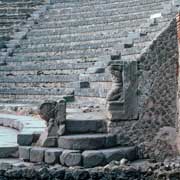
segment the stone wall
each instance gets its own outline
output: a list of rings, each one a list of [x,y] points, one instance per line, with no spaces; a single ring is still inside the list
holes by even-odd
[[[35,165],[34,167],[30,166],[30,167],[25,166],[21,167],[14,167],[10,164],[4,163],[0,165],[0,180],[27,180],[31,179],[38,180],[176,180],[180,179],[180,168],[179,163],[175,162],[167,163],[160,163],[152,164],[147,162],[147,163],[128,165],[119,165],[117,161],[104,167],[100,167],[88,169],[78,168],[79,167],[73,168],[69,168],[58,166],[54,167],[50,167],[41,165]]]
[[[119,143],[124,145],[135,144],[143,147],[143,151],[145,152],[145,157],[155,158],[159,160],[175,154],[176,152],[175,138],[176,136],[176,128],[177,110],[176,106],[177,92],[177,75],[176,73],[177,69],[178,55],[178,51],[176,31],[176,23],[175,18],[154,40],[150,46],[150,47],[145,50],[144,51],[138,61],[138,92],[137,90],[138,97],[139,119],[135,121],[128,121],[112,122],[110,126],[111,131],[118,133],[118,137]]]

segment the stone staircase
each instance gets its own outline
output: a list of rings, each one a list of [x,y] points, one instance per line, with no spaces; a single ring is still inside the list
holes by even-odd
[[[123,147],[122,145],[118,144],[116,139],[116,135],[112,133],[108,133],[108,120],[106,120],[106,116],[101,112],[95,112],[83,113],[82,111],[73,109],[72,112],[68,111],[67,115],[66,124],[66,134],[58,138],[57,145],[51,147],[52,140],[49,147],[35,147],[31,146],[31,142],[33,138],[31,134],[27,135],[23,133],[18,137],[18,141],[20,146],[19,151],[20,157],[22,160],[29,161],[35,163],[45,162],[45,163],[53,165],[58,163],[67,166],[82,166],[88,168],[98,166],[102,166],[107,164],[114,160],[120,161],[121,159],[125,158],[129,161],[133,161],[139,158],[138,154],[138,150],[136,146]]]

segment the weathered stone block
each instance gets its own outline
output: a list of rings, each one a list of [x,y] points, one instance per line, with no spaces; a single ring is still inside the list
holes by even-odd
[[[45,150],[47,149],[40,147],[33,147],[30,151],[30,162],[43,162],[44,160]]]
[[[129,48],[133,47],[134,43],[132,38],[127,38],[125,42],[124,43],[124,48]]]
[[[47,137],[47,138],[44,143],[43,146],[46,147],[57,147],[57,137]]]
[[[137,151],[136,147],[114,147],[116,148],[105,149],[100,151],[104,154],[104,155],[106,159],[107,164],[108,163],[114,160],[119,161],[124,158],[130,160],[130,161],[135,160],[139,157],[137,155]]]
[[[116,145],[116,136],[112,134],[81,134],[79,135],[74,135],[60,136],[58,140],[58,147],[66,149],[79,150],[90,150],[99,149],[107,147],[111,147],[115,145]]]
[[[128,38],[135,39],[141,38],[140,37],[140,33],[138,32],[129,32],[128,34]]]
[[[16,156],[18,150],[18,146],[13,146],[15,147],[0,147],[0,158],[7,158]]]
[[[45,152],[45,162],[49,164],[54,164],[59,163],[59,158],[63,151],[64,150],[56,148],[54,149],[47,149]]]
[[[81,88],[89,88],[90,86],[89,82],[85,81],[81,81],[83,82],[79,82],[80,89]]]
[[[91,74],[100,73],[104,73],[105,72],[105,68],[97,67],[91,67],[93,68],[88,68],[87,73]]]
[[[20,146],[19,149],[19,158],[24,160],[25,161],[29,161],[30,159],[30,151],[32,147],[22,146]]]
[[[69,166],[80,166],[81,164],[82,156],[80,152],[81,151],[71,150],[64,150],[60,157],[60,161],[62,165]]]
[[[105,161],[105,157],[103,153],[99,151],[85,151],[82,153],[83,161],[83,166],[87,168],[96,167],[94,166],[104,165]]]
[[[19,135],[18,133],[17,141],[20,146],[30,146],[33,142],[33,134],[28,134],[20,133]]]

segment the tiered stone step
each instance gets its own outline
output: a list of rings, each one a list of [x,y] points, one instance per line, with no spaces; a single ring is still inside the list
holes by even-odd
[[[30,162],[28,161],[35,163],[40,162],[44,162],[51,165],[57,164],[61,164],[65,166],[82,166],[87,168],[91,168],[97,166],[102,166],[107,164],[114,160],[115,160],[119,161],[124,158],[130,161],[133,161],[138,159],[138,152],[136,147],[119,147],[104,149],[83,151],[83,152],[76,150],[67,150],[59,148],[46,148],[34,147],[26,146],[23,146],[19,147],[19,155],[20,159],[25,160],[23,161]]]
[[[66,122],[66,130],[68,134],[76,134],[93,133],[106,133],[107,131],[107,122],[104,120],[105,118],[106,117],[101,114],[103,113],[93,112],[89,113],[76,113],[76,115],[73,113],[68,115]]]
[[[6,48],[7,41],[11,39],[13,36],[14,31],[16,26],[21,23],[23,23],[31,16],[32,12],[36,10],[38,6],[42,5],[44,2],[44,0],[36,1],[26,0],[28,1],[1,1],[0,4],[0,27],[1,25],[0,34],[1,44],[0,49],[5,48]]]
[[[58,148],[32,147],[26,142],[32,142],[33,137],[28,135],[23,134],[20,136],[18,136],[20,146],[19,150],[20,158],[26,161],[29,161],[34,163],[39,162],[44,162],[48,164],[54,164],[58,163],[67,166],[81,166],[88,167],[101,166],[106,164],[114,160],[120,160],[125,157],[127,160],[132,161],[138,159],[138,151],[136,147],[121,147],[117,143],[115,135],[107,133],[107,121],[103,118],[106,118],[103,112],[92,112],[84,113],[80,110],[76,109],[69,109],[67,113],[66,128],[66,135],[58,137]]]
[[[112,147],[116,145],[116,136],[112,134],[77,134],[73,135],[68,135],[59,137],[58,142],[58,146],[61,148],[75,150],[92,150],[104,148],[108,148]]]
[[[91,98],[100,98],[105,99],[107,92],[111,85],[110,75],[106,72],[101,76],[95,73],[90,76],[86,76],[86,70],[94,65],[94,62],[98,61],[98,57],[104,55],[111,55],[116,44],[124,42],[129,31],[135,30],[144,25],[152,14],[161,12],[163,8],[162,3],[168,2],[167,0],[147,1],[143,1],[138,0],[134,1],[120,1],[112,0],[108,2],[104,0],[98,1],[84,1],[80,2],[71,1],[60,3],[56,3],[50,6],[46,14],[42,17],[33,25],[32,29],[21,42],[12,55],[6,59],[7,66],[1,66],[2,71],[0,71],[1,76],[0,81],[1,86],[0,95],[1,99],[8,99],[12,94],[12,99],[19,100],[27,95],[29,98],[36,97],[41,99],[46,93],[51,96],[63,95],[69,89],[74,89],[74,93],[76,97]],[[145,36],[140,39],[135,40],[133,48],[120,50],[123,58],[136,58],[143,48],[148,46],[150,42],[156,34],[167,22],[171,15],[167,15],[158,21],[158,27],[147,28],[149,36]],[[74,82],[81,83],[89,83],[88,87],[82,88]],[[7,45],[9,47],[13,46],[13,42]],[[132,12],[132,16],[128,15],[128,12]],[[13,17],[10,13],[9,17],[15,18],[19,16]],[[36,62],[36,64],[31,65],[32,62]],[[79,64],[75,65],[77,61]]]

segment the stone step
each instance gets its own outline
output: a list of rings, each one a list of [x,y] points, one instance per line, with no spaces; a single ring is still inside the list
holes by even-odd
[[[59,89],[64,88],[71,88],[76,86],[71,86],[67,84],[71,84],[71,82],[69,83],[63,82],[55,83],[51,82],[47,83],[48,82],[42,83],[24,83],[22,82],[21,84],[21,82],[17,84],[18,83],[8,83],[4,82],[6,83],[1,83],[1,88],[54,88],[56,89],[61,88]]]
[[[138,159],[138,150],[137,148],[132,146],[128,147],[118,147],[105,149],[95,150],[89,150],[81,152],[77,150],[67,150],[60,148],[46,148],[36,147],[24,146],[20,146],[19,150],[20,158],[21,159],[25,161],[35,162],[39,162],[40,163],[44,162],[51,165],[58,164],[60,164],[66,166],[82,166],[86,168],[91,168],[97,166],[103,166],[112,161],[119,161],[124,158],[130,161],[133,161]]]
[[[41,5],[46,1],[38,1],[34,2],[36,1],[22,2],[24,1],[18,2],[4,2],[0,1],[3,3],[0,3],[0,7],[2,8],[6,8],[11,7],[9,8],[14,7],[18,8],[21,7],[30,7],[40,5]]]
[[[108,90],[106,87],[106,89],[101,86],[98,88],[78,88],[74,89],[74,87],[65,88],[55,87],[54,88],[50,87],[48,87],[45,83],[46,87],[39,87],[35,86],[34,88],[33,85],[30,85],[26,87],[23,86],[22,82],[20,82],[18,86],[19,87],[13,85],[9,84],[9,86],[3,87],[3,84],[0,89],[0,94],[5,95],[67,95],[71,96],[88,97],[95,97],[106,98]],[[42,86],[43,85],[38,85],[38,86]],[[108,80],[110,81],[110,77]],[[6,84],[7,86],[7,81]]]
[[[77,81],[79,80],[79,76],[75,74],[73,75],[38,75],[40,76],[35,75],[17,76],[3,76],[5,77],[1,76],[0,79],[0,83],[45,83],[52,82],[50,83],[55,82],[53,83],[62,82],[66,82]]]
[[[67,21],[74,21],[78,19],[79,21],[88,20],[92,18],[97,18],[97,19],[102,17],[103,18],[109,18],[115,16],[121,16],[121,19],[122,21],[128,19],[130,20],[133,16],[137,18],[136,19],[140,18],[147,17],[154,13],[158,13],[162,11],[162,10],[161,6],[155,6],[154,8],[144,9],[143,7],[143,11],[136,12],[132,12],[132,15],[127,14],[127,11],[123,13],[122,9],[121,8],[113,10],[112,8],[112,10],[108,8],[106,12],[106,10],[97,12],[95,11],[96,12],[90,14],[90,11],[88,14],[87,12],[81,15],[79,14],[75,14],[75,15],[70,12],[69,16],[63,16],[62,13],[58,13],[62,16],[59,17],[58,14],[52,14],[44,16],[42,20],[45,21],[50,22],[55,21],[59,21],[61,20],[62,22],[66,20]],[[41,24],[41,22],[38,23]]]
[[[67,114],[66,125],[66,133],[69,134],[74,134],[91,133],[103,133],[107,132],[107,126],[106,117],[102,115],[102,111],[101,113],[97,112],[92,112],[88,113],[75,113]]]
[[[6,6],[8,7],[1,7],[0,5],[0,13],[5,14],[10,14],[19,13],[17,14],[22,13],[28,14],[26,13],[31,13],[38,8],[36,7],[17,7],[19,8],[15,7]]]
[[[0,66],[0,74],[5,73],[11,73],[13,71],[22,71],[22,74],[24,71],[24,73],[28,71],[37,71],[34,73],[38,74],[36,73],[41,70],[42,71],[49,71],[58,70],[62,70],[63,73],[66,70],[74,70],[73,72],[77,70],[81,70],[86,69],[89,67],[93,66],[93,63],[89,62],[80,63],[74,62],[76,63],[63,63],[59,62],[57,65],[57,62],[53,63],[45,63],[47,62],[39,63],[33,63],[33,62],[30,64],[24,64],[24,63],[19,66],[19,64],[14,63],[13,65],[9,65],[9,64],[6,66]]]
[[[96,5],[91,8],[92,9],[84,8],[80,10],[82,11],[77,11],[77,9],[75,8],[69,8],[63,9],[65,8],[58,9],[60,8],[54,9],[50,8],[48,14],[45,15],[44,18],[52,19],[58,17],[58,13],[59,14],[63,15],[58,19],[67,19],[80,18],[85,17],[83,18],[90,17],[90,13],[91,13],[93,18],[93,16],[97,17],[96,16],[108,15],[117,14],[118,11],[121,14],[128,14],[128,13],[130,10],[132,14],[135,13],[141,12],[141,10],[145,12],[146,11],[153,10],[157,10],[161,11],[163,7],[161,3],[155,3],[150,5],[148,4],[138,4],[133,6],[133,4],[131,7],[131,4],[125,3],[125,7],[122,6],[122,3],[118,2],[119,3],[104,4],[103,7],[101,6]],[[82,8],[81,4],[79,8]],[[103,10],[103,11],[100,10],[104,9]],[[139,7],[139,12],[138,10]],[[79,15],[81,14],[82,16]]]
[[[0,14],[0,19],[2,20],[6,20],[13,19],[11,20],[16,19],[14,20],[19,19],[26,19],[31,15],[27,13],[25,14],[21,13],[23,14],[16,14],[18,13],[14,14],[16,13],[12,14],[1,14],[1,11]]]
[[[22,22],[22,20],[18,19],[17,20],[13,20],[7,19],[9,20],[0,20],[0,24],[3,28],[3,26],[6,27],[11,26],[15,24],[18,24]]]
[[[38,48],[39,49],[54,48],[54,49],[59,48],[62,50],[65,49],[78,49],[92,48],[92,46],[97,46],[102,47],[106,45],[106,47],[114,45],[116,43],[121,43],[125,42],[127,37],[123,36],[122,35],[121,33],[117,34],[115,34],[115,33],[111,35],[104,33],[104,35],[98,33],[97,37],[96,34],[92,36],[93,35],[90,36],[89,34],[82,36],[76,37],[74,38],[75,42],[72,41],[70,37],[63,38],[56,36],[57,39],[53,38],[51,39],[50,37],[50,42],[47,40],[43,39],[44,42],[40,41],[39,44],[38,42],[37,39],[32,45],[30,41],[26,41],[26,44],[21,44],[19,49],[16,50],[19,51],[33,51]],[[157,33],[157,30],[156,32],[148,33],[148,35],[140,38],[140,37],[134,40],[134,43],[142,43],[146,41],[151,41]],[[37,42],[38,44],[35,44],[35,42]],[[51,42],[51,41],[55,41],[56,42]]]
[[[45,23],[42,22],[36,25],[36,28],[40,29],[53,28],[59,28],[66,27],[66,29],[70,26],[71,28],[75,28],[85,26],[89,26],[95,24],[99,25],[100,24],[105,24],[103,25],[110,24],[113,22],[115,23],[119,23],[119,26],[123,26],[122,25],[125,27],[131,25],[131,23],[135,23],[136,21],[140,21],[140,20],[145,23],[149,16],[137,17],[131,16],[129,19],[125,17],[126,18],[122,18],[121,15],[117,15],[115,16],[111,16],[107,18],[101,17],[91,18],[84,20],[78,20],[60,21],[56,21],[56,23],[52,22],[54,21]]]
[[[135,20],[132,22],[126,21],[128,22],[111,22],[105,25],[102,23],[98,24],[96,23],[95,22],[96,26],[92,25],[87,25],[75,27],[70,26],[70,28],[64,27],[65,26],[57,27],[47,27],[40,29],[42,28],[37,28],[33,30],[32,30],[28,33],[28,37],[35,37],[55,35],[65,35],[69,34],[86,33],[93,33],[99,31],[115,30],[132,31],[134,28],[134,30],[138,28],[139,29],[141,25],[147,23],[147,18],[143,18],[145,19]],[[166,22],[170,20],[172,18],[170,17],[166,17],[168,18],[163,18],[158,21],[160,23],[166,21]]]
[[[17,95],[13,94],[9,95],[5,94],[0,94],[0,103],[3,104],[11,104],[9,103],[14,104],[34,104],[39,105],[45,101],[48,100],[52,100],[57,101],[57,99],[60,99],[66,97],[68,96],[61,95],[63,96],[57,95],[33,95],[29,94],[28,96],[28,94],[24,95]],[[71,98],[73,97],[68,97],[70,98]]]
[[[52,88],[54,89],[46,88],[38,88],[34,87],[22,88],[17,87],[11,88],[13,87],[7,88],[9,87],[3,88],[1,86],[0,90],[0,94],[7,95],[48,95],[46,94],[53,95],[72,95],[74,94],[74,90],[71,88]]]
[[[80,42],[78,43],[59,43],[49,44],[39,45],[31,47],[21,47],[16,49],[15,52],[16,53],[29,53],[46,52],[56,52],[60,51],[64,53],[66,52],[64,51],[77,51],[77,53],[81,50],[89,50],[87,49],[93,50],[91,49],[106,48],[113,47],[113,46],[122,42],[121,38],[117,38],[112,39],[108,39],[101,41]],[[135,46],[139,47],[143,45],[141,44],[145,44],[147,43],[153,39],[153,37],[150,39],[146,38],[144,43],[143,41],[136,43],[135,42]],[[148,41],[146,43],[146,40],[150,40]],[[126,41],[126,38],[123,40]]]
[[[36,62],[45,62],[43,61],[50,63],[53,61],[55,63],[63,62],[64,63],[72,63],[79,62],[77,63],[89,62],[93,62],[91,63],[98,61],[98,60],[100,56],[93,55],[95,56],[90,55],[82,56],[74,58],[75,57],[68,57],[55,55],[53,56],[47,55],[46,57],[44,56],[35,57],[27,56],[26,57],[22,56],[18,56],[8,57],[6,58],[6,62],[10,65],[14,65],[14,62],[17,66],[18,64],[21,65],[23,63],[30,64]],[[139,58],[139,53],[137,54],[133,54],[122,56],[123,60],[128,60],[130,59],[135,60],[138,56]],[[1,60],[0,58],[0,62],[2,62],[4,61],[3,57]],[[101,55],[102,57],[102,54]]]
[[[78,11],[77,8],[78,5],[78,9],[82,11],[82,9],[88,9],[89,6],[92,6],[93,8],[97,7],[101,8],[99,7],[110,6],[113,4],[119,4],[121,7],[134,6],[146,4],[150,5],[156,3],[166,3],[170,1],[166,0],[152,0],[150,1],[146,0],[142,1],[138,0],[131,1],[133,0],[125,1],[120,1],[114,0],[108,1],[104,1],[100,0],[102,1],[86,1],[84,4],[81,0],[81,2],[68,3],[60,3],[54,4],[52,8],[56,10],[59,9],[65,9],[63,10],[71,9],[75,11]]]
[[[18,52],[14,53],[14,56],[29,56],[33,57],[42,56],[49,56],[59,55],[63,57],[63,59],[82,58],[80,57],[94,56],[111,55],[114,49],[114,46],[109,46],[111,47],[100,48],[102,47],[97,48],[99,47],[89,49],[79,50],[70,50],[59,52],[61,51],[53,51],[53,47],[51,52],[51,50],[50,50],[46,52]],[[128,48],[124,49],[123,48],[122,55],[136,54],[141,52],[140,51],[150,43],[151,42],[147,42],[145,43],[140,44],[136,46],[135,47],[136,43],[132,48]]]
[[[32,63],[41,63],[43,62],[50,63],[52,62],[57,63],[57,64],[62,62],[63,63],[86,63],[90,62],[91,63],[96,62],[98,59],[98,57],[90,57],[86,56],[78,58],[65,59],[65,57],[55,55],[53,56],[49,56],[43,57],[45,56],[34,57],[26,56],[28,57],[17,56],[7,57],[6,59],[6,63],[7,61],[8,65],[13,65],[17,66],[18,65],[22,65],[23,63],[27,63],[25,64],[30,65]],[[1,56],[0,58],[0,62],[3,62],[4,59]],[[3,66],[2,64],[1,66]]]
[[[127,33],[126,31],[122,31],[118,29],[115,29],[113,30],[99,31],[93,32],[93,34],[89,32],[85,33],[68,34],[60,35],[49,35],[45,37],[44,36],[34,37],[33,36],[29,37],[28,38],[26,41],[22,41],[21,43],[21,47],[32,47],[33,45],[37,45],[41,46],[45,44],[53,44],[62,42],[65,43],[73,43],[71,44],[83,42],[85,43],[93,41],[102,41],[105,39],[110,39],[117,38],[121,41],[125,40],[126,35],[127,37]],[[134,41],[144,41],[144,39],[150,39],[159,31],[168,23],[166,22],[164,22],[155,27],[147,30],[148,34],[149,35],[140,38],[140,39]],[[131,31],[129,28],[129,32]]]
[[[132,147],[117,147],[105,149],[95,150],[89,150],[85,151],[82,153],[83,161],[83,166],[87,168],[91,168],[97,166],[109,163],[112,161],[119,161],[124,158],[130,161],[133,161],[138,159],[138,150],[136,147],[130,146]]]
[[[0,71],[0,75],[3,76],[11,76],[11,75],[15,76],[19,76],[23,75],[21,76],[27,75],[25,76],[32,75],[38,75],[42,74],[47,75],[58,75],[67,74],[65,75],[72,74],[79,74],[84,73],[82,74],[86,73],[87,68],[89,67],[86,67],[86,69],[65,69],[59,70],[54,68],[46,70],[43,70],[43,66],[41,70],[41,67],[38,71],[38,69],[34,70],[16,71]]]
[[[77,150],[92,150],[105,148],[109,148],[115,146],[116,146],[116,136],[112,134],[75,134],[77,135],[72,135],[60,136],[58,139],[58,147],[66,149]]]

